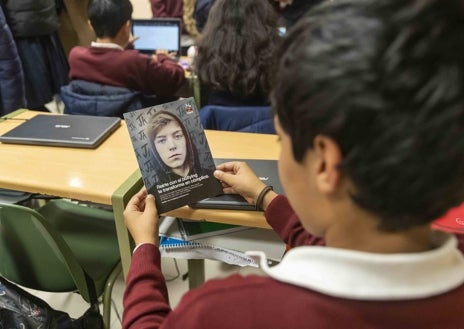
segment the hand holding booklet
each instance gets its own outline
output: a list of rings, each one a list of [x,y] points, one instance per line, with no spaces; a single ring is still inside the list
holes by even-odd
[[[193,98],[189,98],[142,109],[124,114],[124,118],[129,132],[144,184],[150,194],[154,194],[158,211],[161,214],[199,200],[223,193],[221,183],[213,176],[215,165]]]

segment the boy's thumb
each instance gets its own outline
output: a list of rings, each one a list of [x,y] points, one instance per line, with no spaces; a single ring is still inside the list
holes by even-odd
[[[228,185],[232,185],[234,179],[234,175],[230,174],[230,173],[219,170],[215,170],[213,174],[214,174],[214,177]]]
[[[216,179],[222,180],[223,176],[224,176],[224,172],[220,170],[215,170],[213,173],[213,174]]]
[[[156,213],[157,211],[155,203],[155,199],[153,195],[152,194],[148,194],[145,200],[145,212],[149,212]]]

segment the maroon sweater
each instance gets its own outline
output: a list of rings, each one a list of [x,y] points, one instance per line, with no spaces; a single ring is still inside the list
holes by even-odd
[[[227,278],[210,280],[200,287],[185,294],[176,309],[172,310],[169,305],[165,281],[160,268],[160,253],[154,245],[146,244],[140,246],[134,254],[128,277],[124,300],[123,328],[146,328],[219,329],[318,328],[354,328],[359,329],[372,328],[421,328],[438,328],[457,329],[463,327],[464,315],[462,308],[464,297],[464,285],[433,297],[418,299],[387,301],[367,301],[333,297],[305,288],[281,282],[268,277],[233,275]],[[292,244],[320,244],[322,240],[313,238],[303,230],[284,196],[279,196],[271,203],[266,212],[267,220],[286,242]]]
[[[183,22],[183,0],[150,0],[151,9],[153,17],[157,17],[180,18],[182,21],[182,32],[186,34],[185,25]]]
[[[174,96],[175,92],[185,83],[185,73],[182,67],[179,65],[168,56],[163,54],[158,55],[158,62],[153,61],[151,57],[130,49],[122,50],[110,48],[86,47],[77,46],[72,49],[69,56],[70,74],[70,79],[77,79],[114,86],[124,87],[129,89],[136,90],[148,95],[152,94],[160,96]]]

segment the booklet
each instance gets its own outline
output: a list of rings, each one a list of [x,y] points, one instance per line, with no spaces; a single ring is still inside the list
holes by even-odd
[[[202,199],[222,194],[222,187],[220,183],[213,175],[215,165],[199,116],[193,97],[129,112],[123,114],[134,149],[144,184],[150,194],[154,194],[159,215],[163,213]]]

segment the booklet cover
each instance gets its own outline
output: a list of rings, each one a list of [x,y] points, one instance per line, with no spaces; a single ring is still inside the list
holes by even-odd
[[[158,212],[161,214],[196,201],[222,193],[222,187],[218,180],[212,176],[215,166],[193,97],[129,112],[123,113],[144,183],[149,193],[155,196]]]

